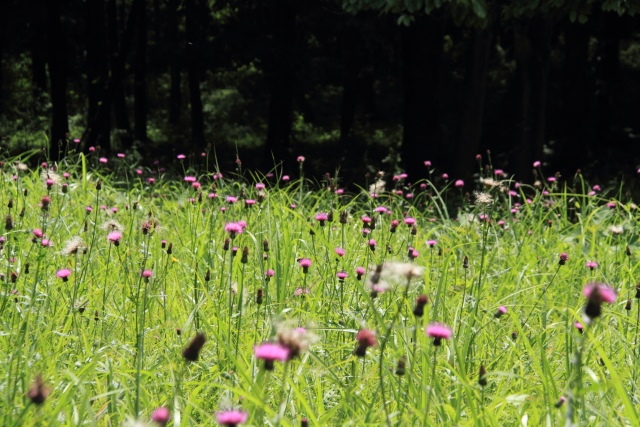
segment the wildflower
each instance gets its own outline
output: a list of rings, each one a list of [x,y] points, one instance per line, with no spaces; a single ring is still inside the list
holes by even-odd
[[[341,257],[345,255],[345,250],[341,248],[337,247],[339,248],[335,248],[335,250],[334,250],[337,255]]]
[[[226,202],[230,204],[236,203],[237,201],[237,197],[231,196],[227,196],[225,199]]]
[[[414,316],[418,317],[422,317],[424,314],[424,308],[428,302],[428,297],[425,295],[419,295],[416,300],[416,304],[413,311]]]
[[[449,175],[446,173],[444,173],[441,175],[442,179],[447,180],[449,179]]]
[[[249,262],[248,261],[249,250],[247,246],[245,246],[242,251],[241,263],[245,264]]]
[[[410,247],[409,249],[408,247],[408,256],[410,260],[416,259],[419,255],[419,251],[414,248]],[[389,245],[387,248],[389,253],[391,254],[393,252],[391,247]]]
[[[301,288],[297,288],[294,292],[294,296],[304,296],[309,294],[309,290],[307,289]]]
[[[356,270],[357,280],[361,280],[362,276],[365,274],[365,270],[364,267],[358,266],[360,267],[356,267]]]
[[[71,270],[67,269],[60,269],[62,270],[58,270],[56,274],[57,277],[62,279],[63,282],[67,282],[68,280],[68,278],[71,274]]]
[[[354,352],[355,355],[359,357],[365,357],[366,355],[367,348],[376,346],[376,339],[375,334],[372,330],[362,329],[357,333],[356,338],[358,344]]]
[[[368,242],[368,244],[369,248],[373,251],[375,251],[376,244],[377,244],[376,240],[372,239],[371,238]]]
[[[433,248],[437,243],[437,241],[435,240],[427,240],[426,243],[429,247]]]
[[[416,222],[416,220],[414,218],[410,217],[406,217],[405,219],[404,217],[404,222],[407,226],[411,226],[415,224]]]
[[[402,355],[398,360],[396,367],[395,374],[399,376],[401,376],[405,375],[406,371],[406,360],[407,362],[406,356]]]
[[[560,397],[556,403],[553,405],[557,408],[560,408],[566,401],[566,397],[562,396],[560,396]]]
[[[184,181],[188,183],[192,183],[197,182],[197,178],[194,176],[185,176],[184,179]]]
[[[68,255],[77,254],[80,249],[87,248],[86,247],[83,241],[80,237],[77,236],[72,238],[66,242],[64,248],[59,252],[63,255]]]
[[[576,321],[574,324],[574,327],[581,333],[583,333],[583,326],[580,322]]]
[[[303,258],[299,260],[299,265],[302,267],[303,271],[304,274],[308,273],[308,270],[311,265],[312,265],[312,261],[310,259],[306,258]]]
[[[183,154],[178,154],[177,157],[178,160],[183,160],[187,157]]]
[[[152,277],[153,273],[151,270],[146,269],[141,272],[141,276],[147,280]]]
[[[235,427],[246,422],[248,417],[246,413],[241,411],[235,410],[227,410],[227,411],[216,412],[216,421],[221,425],[229,427]]]
[[[285,326],[279,328],[276,335],[278,340],[278,343],[289,350],[288,358],[287,361],[297,357],[302,353],[307,350],[308,346],[311,344],[315,337],[304,328],[300,327],[293,328],[285,325]]]
[[[116,246],[119,246],[122,235],[119,231],[111,231],[107,236],[107,240],[108,240]]]
[[[124,231],[124,227],[118,222],[114,220],[109,220],[104,223],[101,226],[102,229],[108,232],[116,231],[120,232],[120,233]]]
[[[163,426],[167,424],[170,418],[170,412],[168,408],[164,407],[159,407],[154,410],[151,415],[151,420]]]
[[[206,335],[202,332],[197,334],[183,350],[182,354],[185,360],[190,362],[194,362],[198,360],[199,354],[206,341]]]
[[[394,234],[399,224],[398,220],[392,220],[390,226],[390,232]]]
[[[410,280],[414,278],[421,277],[424,272],[424,267],[418,266],[412,263],[403,263],[390,261],[385,263],[382,271],[384,272],[385,276],[391,279],[405,279]]]
[[[298,156],[297,158],[297,162],[302,163],[306,160],[304,156]]]
[[[344,282],[344,281],[348,276],[347,272],[341,271],[336,274],[336,275],[340,282]]]
[[[636,293],[635,297],[636,299],[640,299],[640,281],[636,286]]]
[[[265,188],[265,184],[263,183],[256,183],[255,186],[256,189],[259,190],[264,190]]]
[[[289,359],[290,349],[278,343],[271,343],[267,342],[260,345],[254,348],[254,355],[259,359],[264,360],[264,365],[266,370],[270,371],[274,369],[274,362],[277,361],[285,362]]]
[[[433,341],[434,346],[440,346],[443,339],[447,339],[451,338],[452,333],[451,329],[447,326],[443,324],[435,323],[431,323],[433,324],[428,325],[426,329],[426,333],[428,337],[434,338],[434,343]]]
[[[40,207],[41,205],[41,210],[46,211],[49,209],[51,202],[51,197],[47,196],[43,196],[41,199]]]
[[[262,288],[258,288],[256,292],[256,303],[257,305],[261,305],[263,302],[263,290]]]
[[[479,369],[478,382],[478,383],[481,387],[485,387],[487,384],[488,383],[486,377],[486,370],[484,366],[485,365],[481,365]]]
[[[499,318],[508,312],[506,307],[502,305],[500,306],[499,306],[495,314],[494,315],[495,318]]]
[[[424,166],[427,167],[431,167],[432,164],[431,161],[427,160],[425,161],[424,162]]]
[[[603,303],[611,304],[615,302],[617,296],[614,289],[601,283],[594,282],[586,285],[583,291],[583,295],[587,298],[587,303],[584,309],[584,312],[588,319],[588,320],[592,320],[601,315],[601,307]]]
[[[593,270],[598,267],[598,263],[594,261],[588,261],[585,266],[591,270]]]
[[[229,233],[231,239],[234,239],[237,235],[242,233],[243,232],[243,228],[241,224],[231,222],[233,223],[227,223],[225,226],[225,231]]]
[[[256,200],[250,199],[245,199],[245,208],[249,208],[254,205],[256,204]]]
[[[33,234],[35,238],[42,238],[44,234],[43,233],[41,229],[36,228],[36,229],[33,230]]]
[[[41,376],[37,375],[34,381],[27,392],[27,396],[32,403],[38,406],[44,403],[49,394],[49,390],[45,387],[44,382]]]
[[[269,281],[269,279],[275,275],[275,274],[274,270],[270,269],[268,269],[265,273],[265,280],[268,281]]]
[[[320,226],[324,226],[328,218],[328,215],[325,213],[320,212],[322,213],[317,213],[315,217],[316,221],[318,221]]]
[[[559,259],[559,265],[565,265],[568,259],[568,255],[564,252],[560,254]]]
[[[454,186],[459,188],[464,187],[464,181],[459,179],[455,181]]]
[[[283,175],[281,179],[284,182],[288,182],[290,179],[291,178],[287,175]]]
[[[375,183],[370,186],[369,191],[372,194],[379,194],[384,192],[385,188],[386,182],[382,180],[377,180]]]

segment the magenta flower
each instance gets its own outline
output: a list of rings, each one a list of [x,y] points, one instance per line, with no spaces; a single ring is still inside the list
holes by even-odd
[[[167,424],[170,418],[170,412],[168,408],[164,407],[159,407],[152,412],[151,416],[151,420],[163,426]]]
[[[340,282],[343,282],[348,276],[347,272],[341,271],[336,274],[336,275]]]
[[[108,159],[104,157],[100,157],[99,160],[100,163],[106,164],[108,161]]]
[[[237,197],[231,196],[227,196],[225,200],[227,201],[225,202],[232,204],[237,202]]]
[[[237,425],[245,423],[248,419],[248,415],[244,412],[236,410],[227,410],[227,411],[216,412],[216,421],[221,425],[229,427],[236,427]]]
[[[594,261],[589,261],[586,263],[586,267],[592,270],[593,270],[598,267],[598,263]]]
[[[288,182],[290,179],[291,178],[287,175],[283,175],[281,179],[284,182]]]
[[[533,167],[536,168],[537,168],[541,166],[541,162],[540,161],[536,161],[533,163]]]
[[[559,265],[565,265],[568,259],[568,255],[564,252],[560,254],[559,259]],[[597,267],[597,264],[596,265]]]
[[[36,238],[42,238],[44,234],[43,233],[41,229],[36,228],[36,229],[33,230],[33,233]]]
[[[328,214],[327,213],[319,212],[321,213],[317,213],[315,216],[316,221],[318,221],[320,226],[324,226],[326,220],[327,222],[328,218]]]
[[[429,247],[434,247],[437,243],[437,241],[435,240],[427,240],[426,243]]]
[[[455,181],[454,186],[460,188],[460,187],[464,187],[464,181],[459,179]]]
[[[265,273],[265,277],[267,281],[272,277],[276,274],[275,273],[274,270],[270,269],[267,269]]]
[[[376,240],[372,239],[371,238],[368,242],[368,244],[369,248],[373,251],[375,251],[375,248],[377,244]]]
[[[366,352],[369,347],[375,347],[377,343],[375,334],[372,330],[362,329],[357,333],[356,338],[358,344],[354,352],[355,355],[359,357],[366,357]]]
[[[304,156],[298,156],[297,158],[297,162],[302,163],[306,160]]]
[[[231,222],[233,223],[227,223],[225,226],[225,231],[229,233],[231,239],[234,239],[237,235],[242,233],[243,232],[243,228],[241,224]]]
[[[377,213],[387,213],[388,209],[386,207],[382,206],[379,206],[374,209],[374,211]]]
[[[431,161],[427,160],[425,161],[424,162],[424,166],[429,167],[431,167],[432,164]]]
[[[123,234],[118,231],[111,231],[107,236],[107,240],[109,241],[116,246],[119,246],[122,235]]]
[[[71,270],[67,269],[62,269],[57,271],[56,276],[61,279],[62,279],[63,282],[67,282],[68,280],[68,278],[71,274]]]
[[[579,322],[577,320],[574,324],[574,327],[581,333],[583,333],[584,326]]]
[[[302,268],[303,269],[303,273],[308,273],[308,270],[311,265],[312,265],[312,261],[309,259],[307,258],[303,258],[299,260],[299,264]]]
[[[177,157],[178,160],[183,160],[187,157],[183,154],[178,154]]]
[[[265,184],[263,183],[256,183],[255,188],[258,190],[264,190],[265,188]]]
[[[369,226],[372,220],[371,219],[371,218],[365,215],[361,217],[361,220],[365,226]]]
[[[495,314],[494,315],[495,318],[499,318],[508,312],[507,308],[505,306],[501,305],[502,306],[499,306]]]
[[[356,268],[357,280],[360,280],[365,273],[366,272],[365,268],[360,266]]]
[[[587,297],[587,303],[584,308],[584,312],[586,316],[586,320],[590,321],[600,316],[602,312],[601,307],[603,303],[613,304],[617,297],[617,295],[614,289],[604,284],[594,282],[586,285],[583,291],[584,296]]]
[[[404,222],[407,226],[411,226],[415,224],[416,222],[416,220],[414,218],[410,217],[406,217],[405,219],[404,217]]]
[[[432,323],[426,327],[426,333],[428,337],[434,338],[434,346],[440,346],[443,339],[450,339],[452,335],[451,329],[447,326],[443,324],[439,323]]]
[[[334,250],[337,255],[341,257],[345,255],[345,250],[341,248],[337,247],[339,248],[335,248]]]
[[[283,346],[277,343],[271,343],[267,342],[260,345],[254,348],[254,355],[259,359],[264,360],[265,364],[265,369],[270,371],[274,369],[274,362],[277,361],[284,362],[288,360],[290,352],[289,348]]]
[[[151,278],[153,274],[154,273],[150,270],[146,269],[141,272],[141,276],[146,279]]]
[[[443,173],[441,177],[443,178],[441,179],[448,180],[449,178],[449,177],[447,173]]]

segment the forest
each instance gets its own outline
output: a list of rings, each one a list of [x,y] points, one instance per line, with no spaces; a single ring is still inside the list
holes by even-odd
[[[470,179],[479,170],[475,155],[489,151],[494,162],[504,167],[504,174],[531,179],[535,160],[569,179],[578,169],[602,179],[635,173],[640,161],[640,3],[636,0],[519,0],[506,2],[487,0],[270,0],[5,0],[0,3],[0,134],[3,150],[10,155],[41,147],[37,160],[59,161],[69,149],[86,151],[95,146],[104,157],[122,152],[144,164],[189,152],[194,158],[205,152],[214,155],[221,171],[238,166],[268,171],[277,166],[285,172],[297,168],[296,157],[305,154],[310,172],[323,173],[337,169],[346,182],[358,182],[380,169],[406,172],[412,180],[426,175],[425,160],[452,178]]]

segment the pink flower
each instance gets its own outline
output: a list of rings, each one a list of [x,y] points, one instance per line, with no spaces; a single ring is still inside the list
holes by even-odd
[[[123,153],[117,153],[117,157],[123,159],[125,158],[125,154]]]
[[[250,199],[245,199],[245,207],[249,207],[256,204],[256,200]]]
[[[208,196],[209,199],[213,199],[218,197],[219,196],[215,193],[209,193]]]
[[[44,234],[43,233],[41,229],[36,228],[36,229],[33,230],[33,233],[36,238],[42,238]]]
[[[385,207],[383,206],[379,206],[374,209],[374,211],[378,213],[385,213],[389,210]]]
[[[58,270],[56,274],[57,277],[63,280],[63,282],[67,282],[68,280],[68,278],[71,274],[71,270],[67,269],[60,269],[62,270]]]
[[[122,233],[121,233],[118,231],[111,231],[107,236],[107,240],[114,244],[116,246],[118,246],[122,237]]]
[[[152,412],[151,416],[151,420],[161,425],[163,425],[167,424],[170,418],[170,412],[168,408],[164,407],[159,407]]]
[[[108,159],[104,157],[100,157],[99,160],[100,163],[106,164],[108,161]]]
[[[464,187],[464,181],[459,179],[455,181],[454,186],[460,188],[460,187]]]
[[[424,162],[424,166],[429,167],[431,167],[432,164],[431,161],[427,160],[425,161]]]
[[[187,157],[183,154],[178,154],[177,157],[177,159],[182,160],[183,160]]]
[[[227,411],[216,412],[216,421],[221,425],[229,427],[236,427],[237,425],[245,423],[247,421],[248,415],[244,412],[236,410],[227,410]]]
[[[294,291],[294,296],[303,296],[309,294],[309,290],[308,289],[298,288]]]
[[[366,271],[364,267],[359,266],[359,267],[356,268],[357,279],[360,280],[363,275],[364,275]]]
[[[185,183],[186,182],[192,183],[197,181],[197,178],[194,176],[185,176],[184,179]]]
[[[283,346],[277,343],[271,343],[267,342],[260,345],[254,348],[254,354],[257,358],[265,361],[265,369],[270,370],[274,370],[274,361],[279,361],[284,362],[288,360],[290,352],[289,348]]]
[[[447,180],[449,179],[449,177],[447,173],[443,173],[442,175],[442,179]]]
[[[151,177],[149,177],[148,179],[147,177],[147,182],[148,184],[152,184],[155,183],[155,179]]]
[[[598,263],[594,261],[589,261],[586,263],[586,267],[592,270],[598,267]]]
[[[53,246],[53,244],[49,239],[43,238],[41,241],[41,245],[44,247],[49,247]]]
[[[452,334],[451,329],[447,326],[443,324],[439,323],[432,323],[426,327],[426,333],[428,337],[434,338],[434,346],[440,346],[442,339],[447,339],[451,338]]]
[[[287,175],[283,175],[281,179],[284,182],[288,182],[290,179],[291,178]]]
[[[414,218],[410,217],[406,217],[405,219],[404,217],[404,222],[407,226],[411,226],[415,224],[416,222],[416,220]]]
[[[616,291],[612,288],[604,284],[595,282],[586,285],[583,291],[583,295],[588,298],[592,296],[597,288],[601,301],[609,304],[613,304],[617,297]]]
[[[319,222],[322,227],[327,219],[328,221],[328,214],[323,212],[322,212],[315,214],[315,220]]]
[[[265,184],[263,183],[256,183],[255,188],[258,190],[264,190],[265,188]]]
[[[227,196],[225,200],[227,201],[225,202],[232,204],[236,202],[237,202],[237,198],[233,196]]]
[[[312,264],[312,262],[310,259],[306,258],[303,258],[299,260],[299,264],[302,268],[303,269],[303,273],[307,273],[309,268]]]
[[[241,224],[231,222],[233,223],[227,223],[225,226],[225,231],[229,233],[230,234],[230,238],[234,238],[239,234],[243,233],[243,228]]]
[[[146,269],[141,272],[141,276],[148,279],[148,278],[152,277],[153,273],[151,270]]]
[[[306,160],[304,156],[298,156],[297,158],[297,162],[302,163]]]
[[[348,276],[347,272],[341,271],[336,274],[336,275],[340,282],[344,281]]]
[[[359,357],[365,357],[366,355],[367,348],[371,347],[375,347],[377,343],[375,334],[372,330],[362,329],[357,333],[356,338],[358,344],[354,352],[355,355]]]
[[[559,265],[565,265],[568,259],[568,255],[564,252],[560,254],[559,259]],[[596,265],[597,267],[597,264]]]
[[[499,306],[495,314],[494,315],[495,318],[499,318],[508,312],[507,308],[505,306],[501,305],[502,306]]]
[[[270,269],[267,269],[265,273],[265,277],[268,279],[274,276],[275,274],[274,270]]]
[[[377,244],[376,240],[372,239],[371,238],[368,242],[368,244],[371,250],[375,250],[375,248]]]
[[[334,250],[337,255],[341,257],[345,255],[345,250],[341,248],[337,247],[339,248],[335,248],[335,250]]]
[[[437,241],[435,240],[427,240],[426,243],[429,247],[434,247],[437,243]]]
[[[201,188],[201,184],[198,182],[192,182],[191,184],[192,188],[197,189]]]
[[[541,162],[540,161],[536,161],[533,163],[533,167],[536,168],[537,168],[541,166]]]
[[[550,177],[548,177],[547,180],[549,182],[555,182],[556,180],[556,178],[552,176]]]

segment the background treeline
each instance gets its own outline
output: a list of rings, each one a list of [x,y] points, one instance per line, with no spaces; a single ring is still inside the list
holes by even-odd
[[[533,160],[547,161],[550,168],[571,176],[578,167],[611,176],[622,170],[633,171],[640,159],[640,34],[640,1],[548,0],[493,1],[489,0],[219,0],[3,0],[0,5],[0,135],[4,149],[14,152],[36,146],[48,146],[50,160],[64,155],[68,140],[81,137],[80,149],[100,145],[101,153],[136,152],[145,159],[168,158],[179,152],[215,151],[223,169],[232,167],[237,151],[244,166],[267,169],[283,159],[285,170],[296,167],[295,156],[305,154],[310,167],[322,173],[340,165],[343,177],[360,179],[368,172],[400,166],[414,177],[425,175],[424,159],[452,177],[469,177],[476,169],[474,154],[490,149],[494,160],[522,178],[530,177]]]

